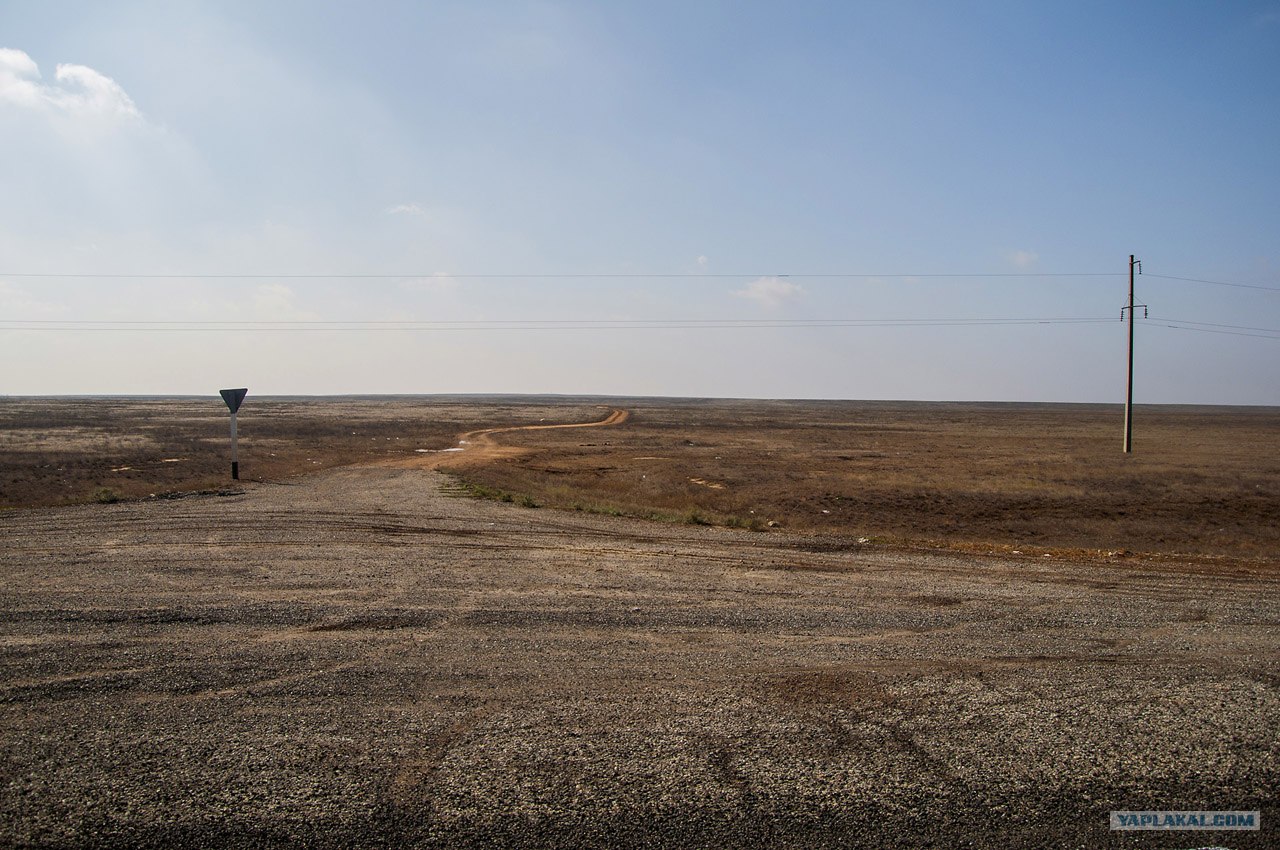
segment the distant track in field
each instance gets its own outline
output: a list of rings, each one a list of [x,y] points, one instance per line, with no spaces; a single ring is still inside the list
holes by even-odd
[[[509,426],[481,429],[465,433],[459,439],[458,445],[453,449],[390,462],[391,466],[427,469],[436,469],[451,465],[471,464],[490,461],[503,457],[516,456],[526,451],[517,447],[503,446],[495,439],[496,435],[523,431],[604,427],[621,425],[630,419],[630,411],[615,407],[606,417],[600,420],[586,422]]]

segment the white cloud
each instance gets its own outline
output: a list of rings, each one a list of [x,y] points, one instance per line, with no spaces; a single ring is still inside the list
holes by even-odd
[[[1038,263],[1039,256],[1036,252],[1027,250],[1015,250],[1010,252],[1006,256],[1007,260],[1014,266],[1025,271],[1032,268]]]
[[[37,63],[24,51],[0,47],[0,103],[10,103],[21,107],[75,116],[96,116],[116,118],[136,118],[141,116],[133,101],[120,85],[110,78],[87,66],[72,64],[57,64],[54,83],[43,82]]]
[[[56,80],[63,84],[54,101],[68,111],[131,117],[137,117],[140,113],[132,100],[119,84],[110,78],[86,66],[69,64],[58,64],[55,74]]]
[[[770,308],[778,307],[786,300],[802,293],[802,288],[796,284],[778,277],[762,277],[746,285],[743,289],[732,291],[735,296],[750,299]]]
[[[709,261],[708,257],[704,255],[697,256],[696,262],[697,266],[701,269],[705,269],[709,265]]]
[[[0,102],[8,102],[26,106],[38,106],[41,99],[39,84],[32,80],[39,78],[38,66],[24,51],[7,48],[0,48]]]
[[[391,207],[386,210],[387,213],[393,215],[402,214],[418,216],[424,215],[426,211],[418,202],[409,202],[407,203],[399,204]]]

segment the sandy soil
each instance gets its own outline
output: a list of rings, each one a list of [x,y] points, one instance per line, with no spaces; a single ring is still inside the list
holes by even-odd
[[[618,426],[626,423],[630,417],[629,410],[599,406],[606,413],[600,418],[577,422],[567,422],[548,424],[532,424],[480,429],[463,434],[456,445],[442,450],[420,454],[410,457],[389,457],[376,465],[396,468],[457,470],[491,465],[496,462],[515,459],[535,454],[532,450],[506,445],[499,441],[499,436],[521,432],[574,431],[586,428],[602,428]]]
[[[1129,559],[1108,563],[902,550],[820,533],[761,533],[539,510],[459,498],[453,480],[434,470],[361,465],[274,483],[247,482],[239,493],[0,513],[0,843],[8,846],[617,847],[1276,847],[1280,777],[1280,579],[1267,563]],[[1261,809],[1259,833],[1109,834],[1111,809]],[[505,433],[498,442],[569,433]]]

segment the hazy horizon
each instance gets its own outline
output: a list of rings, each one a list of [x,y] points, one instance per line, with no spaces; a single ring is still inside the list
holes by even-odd
[[[251,399],[274,401],[289,400],[361,399],[365,400],[392,399],[546,399],[591,401],[736,402],[780,402],[850,404],[960,405],[1055,406],[1099,407],[1123,410],[1124,402],[1038,401],[1034,400],[1016,401],[993,399],[850,398],[751,396],[719,397],[711,396],[635,395],[618,394],[546,393],[475,393],[442,392],[438,393],[287,393],[253,394],[246,398],[243,410],[252,411]],[[73,399],[182,400],[207,399],[215,408],[224,404],[218,394],[182,393],[70,393],[66,394],[8,393],[0,395],[0,399]],[[1169,402],[1165,403],[1135,403],[1134,408],[1229,408],[1250,407],[1262,409],[1280,409],[1280,405],[1258,404],[1206,404]]]

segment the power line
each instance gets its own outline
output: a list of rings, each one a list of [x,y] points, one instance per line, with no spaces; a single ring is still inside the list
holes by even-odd
[[[1280,292],[1280,287],[1275,287],[1260,285],[1192,278],[1158,274],[1148,273],[1143,276],[1164,279],[1221,286],[1275,292]]]
[[[1110,272],[1050,273],[893,273],[883,274],[861,273],[560,273],[453,274],[441,272],[398,274],[370,273],[283,273],[247,274],[169,273],[126,274],[108,273],[64,273],[0,272],[0,277],[24,278],[107,279],[299,279],[322,280],[331,279],[390,280],[475,279],[686,279],[749,279],[772,278],[827,279],[940,279],[1113,277],[1117,274]]]
[[[420,280],[446,279],[467,280],[562,280],[613,279],[617,280],[704,279],[750,280],[763,278],[816,279],[994,279],[1017,278],[1099,278],[1120,276],[1114,272],[964,272],[928,273],[807,272],[795,273],[764,272],[748,273],[675,272],[671,273],[447,273],[443,272],[413,273],[182,273],[0,272],[0,277],[34,279],[175,280]],[[1280,287],[1149,273],[1144,277],[1280,293]]]
[[[1155,327],[1218,334],[1267,339],[1280,341],[1280,335],[1272,335],[1239,331],[1198,327],[1171,323],[1164,321],[1149,321],[1145,323]]]
[[[1049,317],[1045,318],[963,318],[940,319],[915,318],[911,319],[793,318],[752,319],[746,318],[719,319],[711,318],[683,319],[540,319],[426,320],[404,319],[376,320],[315,320],[311,319],[279,320],[142,320],[115,319],[101,320],[51,319],[0,319],[0,323],[32,324],[139,325],[338,325],[519,325],[578,324],[609,325],[658,325],[713,324],[753,326],[760,325],[866,324],[911,324],[1024,323],[1115,322],[1114,318],[1094,317]]]
[[[1203,326],[1213,328],[1223,328],[1236,330],[1253,331],[1258,331],[1277,334],[1280,334],[1280,329],[1266,328],[1216,323],[1170,318],[1154,317],[1153,321],[1172,322],[1182,325],[1188,325]]]
[[[306,320],[207,321],[121,320],[0,320],[0,331],[78,331],[99,332],[354,331],[373,332],[422,331],[656,330],[771,329],[1008,326],[1079,324],[1115,324],[1115,318],[1054,318],[976,319],[869,319],[726,320],[704,319],[676,320],[478,320],[420,321],[382,320],[378,321]]]

